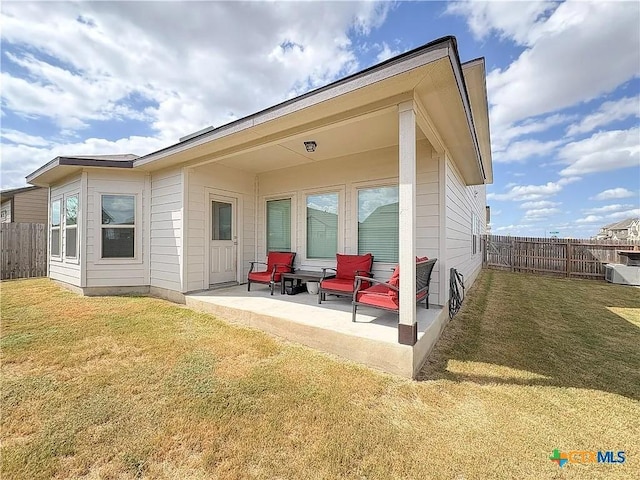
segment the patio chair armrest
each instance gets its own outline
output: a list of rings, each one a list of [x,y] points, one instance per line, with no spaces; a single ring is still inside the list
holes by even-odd
[[[264,262],[254,261],[250,261],[250,268],[248,273],[250,273],[253,271],[255,264],[261,264],[266,266],[267,264]]]
[[[358,270],[355,272],[357,276],[366,276],[363,274],[368,274],[369,279],[370,278],[373,278],[374,276],[373,272],[371,271]]]
[[[361,282],[367,282],[373,284],[378,284],[386,286],[388,288],[397,292],[399,291],[399,288],[381,280],[377,280],[370,277],[362,276],[356,276],[355,278],[357,283],[355,284],[359,287]]]

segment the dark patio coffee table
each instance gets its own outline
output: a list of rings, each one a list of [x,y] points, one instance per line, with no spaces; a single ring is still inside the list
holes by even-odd
[[[286,289],[285,286],[286,282],[289,281],[291,285],[292,294],[298,293],[296,290],[301,287],[303,281],[308,282],[306,281],[319,282],[322,278],[322,272],[312,271],[306,271],[300,270],[295,272],[283,273],[281,275],[281,294],[285,294]],[[334,275],[329,275],[324,278],[333,278]],[[296,285],[294,287],[294,281],[296,281]]]

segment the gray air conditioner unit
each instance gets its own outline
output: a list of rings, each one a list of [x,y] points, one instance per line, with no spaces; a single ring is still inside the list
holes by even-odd
[[[640,286],[640,266],[631,266],[619,264],[607,264],[605,267],[605,277],[606,281],[616,284],[620,284]]]

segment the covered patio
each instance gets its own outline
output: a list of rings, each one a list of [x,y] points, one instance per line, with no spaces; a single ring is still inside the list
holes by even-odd
[[[359,308],[356,323],[351,322],[351,300],[330,296],[321,306],[317,302],[317,296],[306,293],[292,295],[270,294],[267,286],[257,286],[248,293],[245,284],[185,295],[185,303],[190,308],[220,316],[226,320],[256,328],[286,339],[391,373],[413,378],[425,356],[435,343],[448,318],[446,310],[439,306],[431,305],[429,309],[418,307],[416,312],[418,339],[415,345],[405,345],[398,343],[398,314],[364,307]]]

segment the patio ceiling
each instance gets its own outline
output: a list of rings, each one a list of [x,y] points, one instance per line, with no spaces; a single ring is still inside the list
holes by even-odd
[[[398,145],[398,116],[396,107],[389,107],[368,115],[351,120],[336,123],[318,129],[292,136],[265,146],[231,155],[218,162],[223,165],[254,173],[260,173],[272,170],[291,167],[372,150]],[[307,152],[303,142],[311,139],[317,143],[316,151],[312,153]],[[417,139],[422,140],[426,136],[417,128]]]

